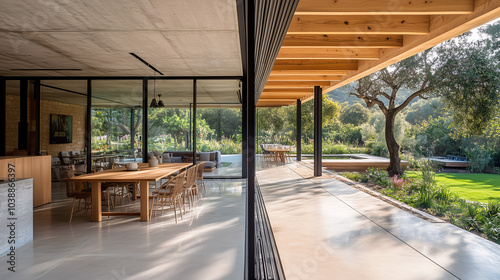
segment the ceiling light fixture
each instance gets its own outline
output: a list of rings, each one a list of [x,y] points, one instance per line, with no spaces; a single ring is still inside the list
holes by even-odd
[[[157,108],[158,106],[158,104],[155,97],[156,97],[155,88],[156,83],[155,74],[157,72],[154,72],[154,97],[152,101],[151,100],[150,108]]]
[[[158,94],[159,98],[158,105],[157,103],[158,107],[165,108],[165,106],[162,100],[161,99],[161,94]]]

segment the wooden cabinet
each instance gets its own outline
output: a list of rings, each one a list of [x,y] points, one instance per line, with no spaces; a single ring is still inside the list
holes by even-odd
[[[15,165],[15,175],[17,179],[28,178],[33,178],[33,207],[39,206],[51,202],[51,156],[15,156],[11,157],[0,157],[0,178],[8,178],[8,164],[10,163]]]

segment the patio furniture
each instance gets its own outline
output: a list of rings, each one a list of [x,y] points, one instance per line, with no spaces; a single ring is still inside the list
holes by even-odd
[[[182,197],[183,189],[185,181],[186,172],[182,172],[177,175],[164,184],[157,190],[153,192],[152,202],[149,217],[151,219],[154,211],[156,217],[156,211],[161,211],[161,214],[163,214],[163,210],[169,210],[170,209],[174,210],[175,221],[177,224],[177,210],[178,208],[182,219],[182,207],[186,207],[182,203]],[[167,209],[164,207],[168,207]]]
[[[135,171],[127,171],[124,167],[120,168],[112,169],[101,172],[83,175],[73,178],[65,179],[69,181],[92,182],[92,211],[91,220],[97,222],[102,221],[102,216],[115,216],[119,215],[132,216],[140,216],[140,221],[149,221],[149,181],[155,182],[174,173],[188,168],[191,165],[187,163],[171,163],[169,164],[161,164],[157,167],[148,167],[148,164],[139,164],[139,170]],[[101,186],[102,182],[133,182],[140,183],[140,212],[102,212],[101,204],[95,202],[101,200]]]

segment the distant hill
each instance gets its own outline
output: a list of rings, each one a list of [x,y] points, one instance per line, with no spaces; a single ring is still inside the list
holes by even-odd
[[[360,99],[354,96],[348,94],[354,90],[350,89],[348,85],[343,87],[339,88],[327,93],[328,97],[332,100],[341,103],[347,102],[350,105],[357,103],[362,103],[366,107],[365,102]],[[412,92],[405,89],[400,90],[396,99],[396,104],[400,104],[408,97],[409,97]],[[387,106],[388,100],[383,97],[380,97]],[[417,98],[412,101],[412,103],[419,99]]]

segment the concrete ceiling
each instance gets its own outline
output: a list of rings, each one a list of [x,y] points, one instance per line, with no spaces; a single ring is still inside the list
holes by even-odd
[[[167,76],[242,76],[242,68],[237,19],[236,0],[94,0],[76,1],[58,0],[36,1],[0,0],[0,76],[153,76],[153,71],[128,53],[135,53]],[[81,69],[81,71],[18,71],[10,69]]]

